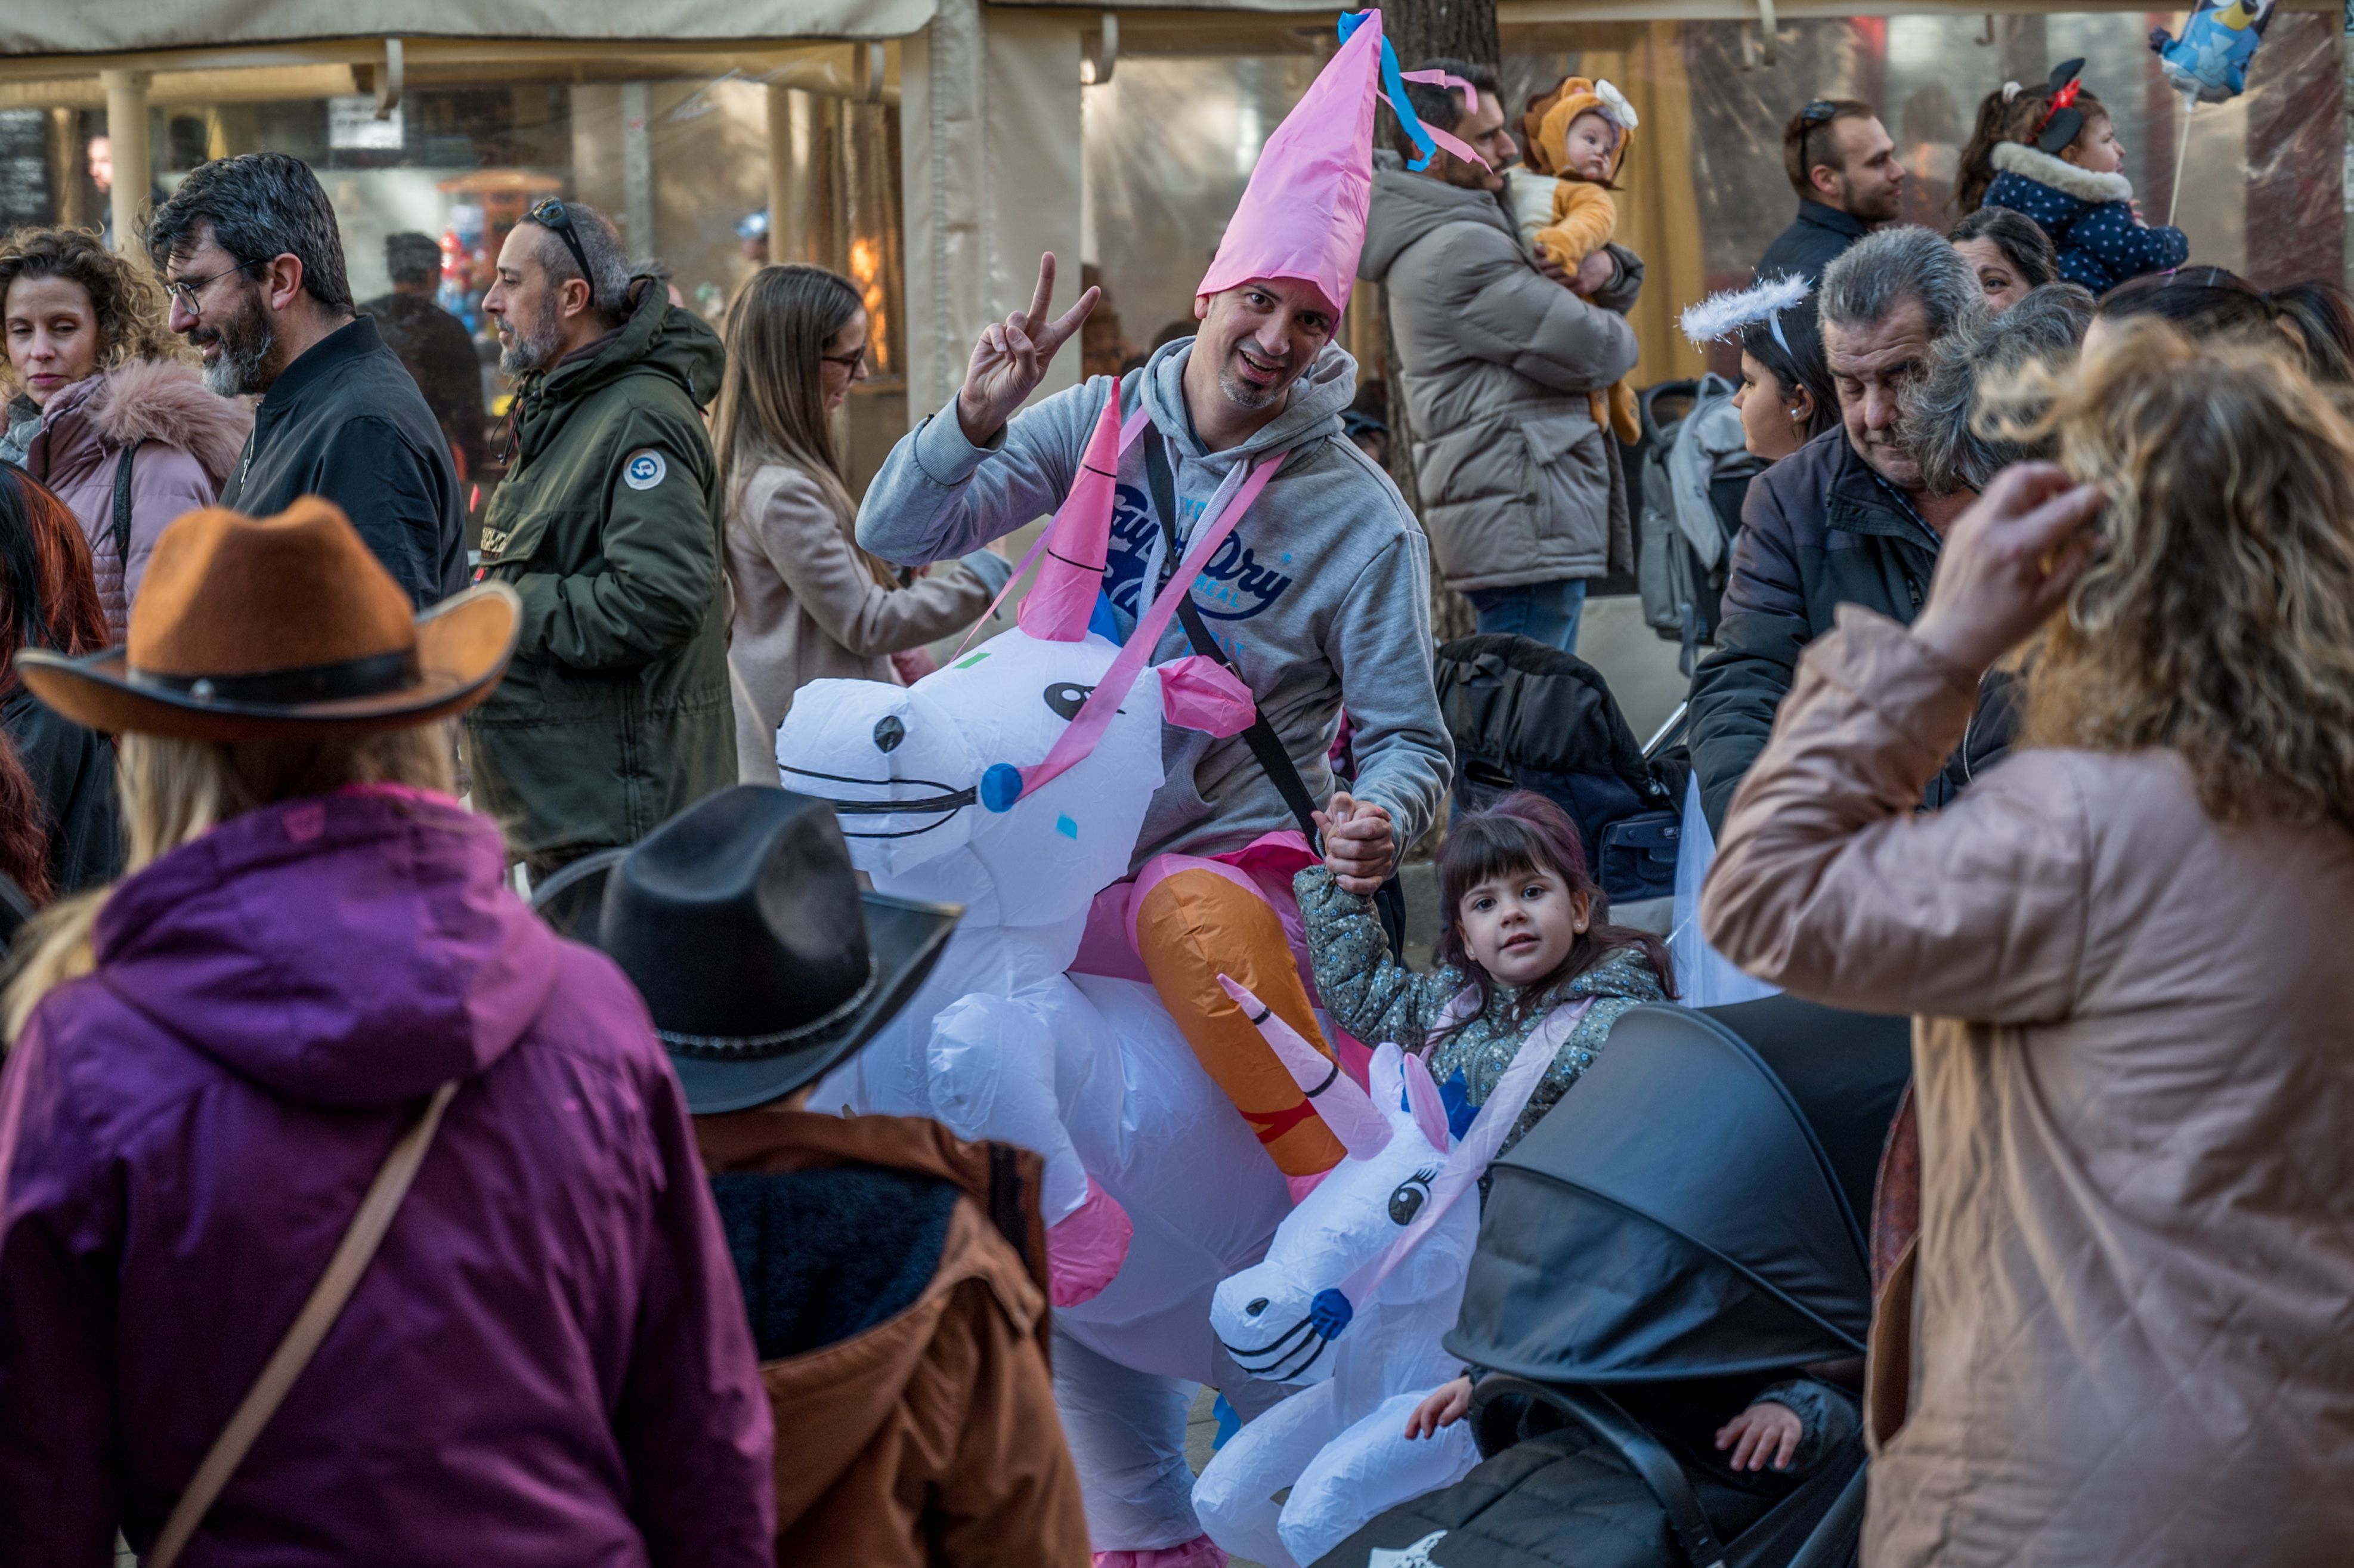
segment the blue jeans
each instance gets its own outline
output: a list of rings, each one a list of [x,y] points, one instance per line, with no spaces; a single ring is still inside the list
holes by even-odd
[[[1518,634],[1575,654],[1580,620],[1588,586],[1585,578],[1571,578],[1492,589],[1471,590],[1466,596],[1477,613],[1477,630],[1482,634]]]

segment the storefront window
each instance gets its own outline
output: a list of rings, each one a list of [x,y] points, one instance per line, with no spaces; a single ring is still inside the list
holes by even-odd
[[[620,80],[610,59],[440,69],[412,75],[397,108],[379,119],[372,92],[274,98],[239,91],[245,72],[206,73],[222,90],[196,102],[160,90],[149,103],[154,198],[167,196],[194,167],[208,160],[262,149],[290,153],[313,166],[337,214],[354,298],[365,303],[388,292],[386,241],[396,233],[426,234],[443,253],[437,301],[468,329],[482,362],[489,468],[474,477],[486,488],[498,475],[494,426],[505,409],[493,323],[481,309],[502,243],[533,202],[549,195],[592,206],[615,222],[633,259],[661,270],[680,303],[719,326],[737,290],[769,256],[826,266],[856,281],[872,316],[873,373],[846,420],[862,482],[904,424],[904,397],[897,110],[887,103],[854,104],[797,90],[773,94],[759,76],[734,71]],[[90,173],[107,154],[105,110],[71,104],[0,109],[0,228],[57,221],[107,225],[107,193]],[[770,113],[778,107],[791,117],[793,210],[770,223]]]

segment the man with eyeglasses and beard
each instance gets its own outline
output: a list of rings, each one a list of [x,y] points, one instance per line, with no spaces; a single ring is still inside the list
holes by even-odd
[[[1754,277],[1758,281],[1787,275],[1819,281],[1826,267],[1872,230],[1897,220],[1902,207],[1904,173],[1893,142],[1870,105],[1854,99],[1818,99],[1802,107],[1786,125],[1783,135],[1785,173],[1799,199],[1798,215],[1759,260]]]
[[[633,275],[614,227],[593,208],[552,198],[538,202],[504,239],[483,309],[497,321],[503,372],[515,378],[511,467],[484,514],[479,578],[508,583],[523,600],[518,647],[502,686],[466,718],[477,804],[504,821],[511,846],[539,876],[594,850],[629,845],[703,797],[737,781],[737,763],[726,650],[728,606],[722,590],[718,467],[699,411],[719,389],[725,355],[716,332],[644,269]]]
[[[336,219],[326,195],[305,163],[286,154],[260,153],[205,164],[153,216],[146,240],[171,292],[171,326],[201,352],[207,385],[219,396],[260,396],[252,435],[220,494],[219,504],[252,516],[274,515],[308,493],[329,499],[348,516],[367,546],[421,609],[465,587],[464,502],[446,441],[418,386],[367,317],[355,315]]]

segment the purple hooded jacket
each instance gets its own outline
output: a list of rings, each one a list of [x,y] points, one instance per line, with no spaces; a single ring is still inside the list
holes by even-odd
[[[771,1425],[741,1300],[680,1096],[639,998],[606,958],[555,938],[503,884],[500,842],[491,824],[436,795],[354,789],[235,818],[119,884],[96,927],[97,971],[45,997],[0,1075],[0,1565],[111,1565],[117,1522],[143,1551],[313,1286],[386,1153],[440,1081],[464,1079],[398,1216],[345,1309],[207,1518],[186,1565],[750,1565],[772,1563]]]

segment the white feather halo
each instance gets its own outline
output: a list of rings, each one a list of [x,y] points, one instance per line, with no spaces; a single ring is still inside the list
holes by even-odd
[[[1614,84],[1606,79],[1597,79],[1594,84],[1594,91],[1600,100],[1607,115],[1625,131],[1639,128],[1639,122],[1631,104]]]
[[[1698,347],[1732,336],[1749,325],[1767,320],[1802,302],[1811,291],[1811,285],[1801,276],[1785,276],[1764,281],[1745,290],[1721,291],[1682,312],[1680,323],[1686,337]]]

